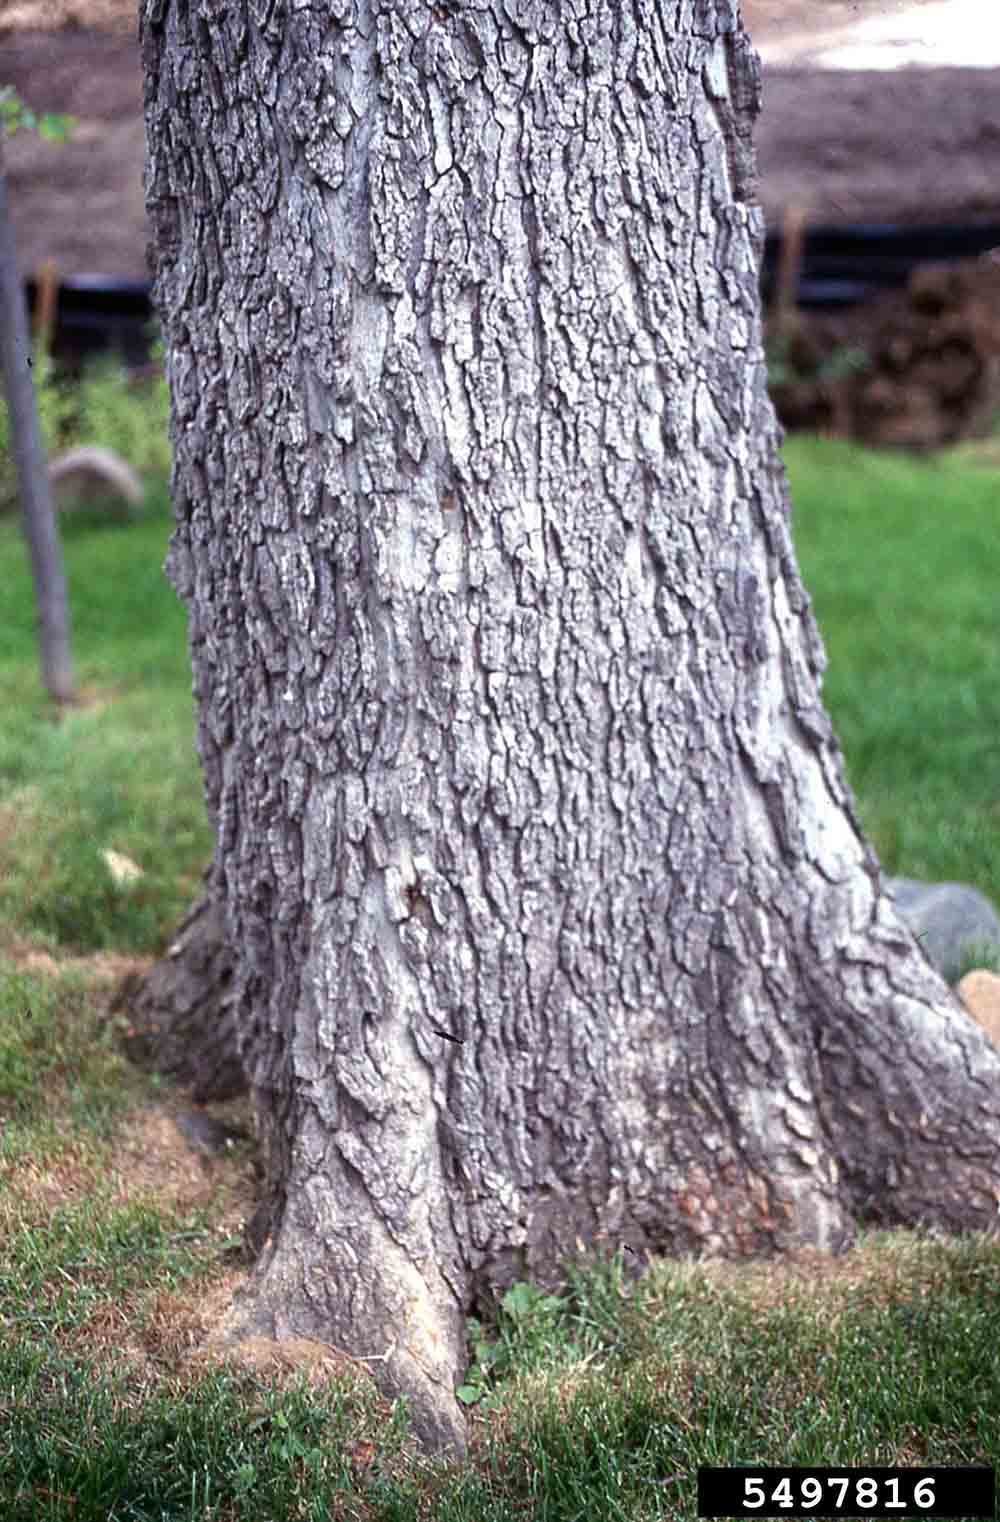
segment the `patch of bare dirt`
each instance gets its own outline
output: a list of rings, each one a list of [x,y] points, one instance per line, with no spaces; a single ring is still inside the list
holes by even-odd
[[[103,1153],[82,1141],[64,1149],[43,1164],[25,1156],[4,1173],[0,1222],[0,1232],[29,1228],[32,1222],[49,1220],[55,1211],[101,1197],[119,1205],[139,1203],[181,1218],[194,1211],[209,1211],[219,1243],[238,1239],[256,1203],[256,1176],[247,1151],[210,1158],[190,1145],[178,1123],[185,1113],[183,1096],[172,1096],[162,1104],[140,1109],[124,1120],[116,1135],[110,1167]],[[200,1275],[182,1289],[130,1295],[116,1302],[102,1300],[84,1324],[72,1331],[73,1352],[116,1374],[126,1373],[137,1398],[168,1369],[181,1374],[190,1355],[210,1335],[249,1274],[246,1267],[236,1266],[215,1271],[208,1281]]]
[[[30,132],[19,132],[5,148],[11,209],[20,266],[25,275],[36,272],[45,261],[53,258],[60,278],[99,275],[115,279],[147,279],[146,247],[148,239],[142,184],[144,149],[141,79],[133,13],[131,33],[90,30],[6,31],[0,38],[0,83],[11,83],[26,103],[39,112],[68,113],[78,122],[67,143],[51,143]]]
[[[924,1276],[933,1267],[938,1249],[935,1237],[915,1231],[898,1230],[890,1234],[867,1235],[845,1255],[837,1257],[810,1248],[793,1252],[779,1259],[755,1260],[702,1260],[679,1267],[676,1263],[665,1263],[672,1283],[679,1271],[690,1283],[721,1294],[736,1294],[765,1316],[782,1307],[800,1307],[804,1309],[821,1301],[828,1324],[835,1324],[842,1315],[861,1308],[882,1308],[906,1299],[911,1292],[914,1274],[919,1268]]]
[[[5,928],[0,938],[0,955],[20,971],[56,977],[69,972],[104,982],[117,984],[129,975],[141,976],[152,964],[153,959],[105,950],[85,955],[55,954],[40,950],[34,942]],[[0,839],[4,829],[4,811],[0,808]]]
[[[291,1337],[278,1340],[262,1336],[252,1336],[228,1345],[207,1345],[191,1355],[192,1367],[230,1367],[262,1376],[279,1387],[303,1378],[312,1385],[321,1385],[346,1377],[351,1384],[361,1378],[370,1381],[373,1375],[363,1361],[341,1352],[329,1344],[301,1337]],[[220,1303],[220,1316],[227,1307]]]
[[[214,1200],[223,1205],[218,1221],[218,1230],[223,1237],[238,1234],[255,1203],[255,1189],[244,1161],[228,1170],[223,1159],[209,1160],[204,1152],[192,1146],[183,1128],[177,1124],[177,1106],[169,1104],[138,1112],[118,1132],[112,1178],[116,1193],[123,1199],[141,1198],[155,1203],[159,1208],[183,1211],[204,1206]],[[220,1192],[230,1196],[223,1203]]]
[[[802,208],[810,224],[899,224],[908,226],[1000,220],[997,167],[1000,156],[1000,69],[930,68],[885,71],[819,71],[802,68],[764,69],[764,105],[756,133],[761,199],[769,226],[778,227],[788,207]]]
[[[210,1156],[191,1144],[178,1120],[183,1118],[186,1106],[182,1097],[172,1097],[164,1103],[143,1108],[126,1119],[117,1130],[111,1163],[86,1143],[71,1144],[43,1163],[24,1156],[4,1175],[4,1216],[16,1210],[24,1219],[45,1217],[60,1206],[71,1206],[100,1192],[117,1204],[142,1203],[174,1214],[213,1206],[220,1237],[237,1237],[256,1204],[256,1179],[247,1154]]]

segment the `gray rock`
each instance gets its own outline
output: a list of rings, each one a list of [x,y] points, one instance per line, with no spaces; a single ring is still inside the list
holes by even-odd
[[[100,446],[84,445],[68,450],[49,463],[49,474],[56,506],[61,511],[98,502],[106,502],[124,515],[130,508],[141,506],[144,499],[144,488],[141,480],[131,466],[115,452]]]
[[[182,1109],[174,1114],[173,1119],[180,1132],[194,1149],[208,1155],[223,1153],[229,1149],[238,1141],[247,1139],[249,1134],[244,1128],[227,1124],[200,1110]]]
[[[980,954],[989,946],[1000,951],[1000,919],[993,904],[978,890],[960,883],[929,883],[903,878],[887,878],[886,885],[904,922],[920,942],[929,960],[949,983],[954,983],[966,968],[970,955]]]

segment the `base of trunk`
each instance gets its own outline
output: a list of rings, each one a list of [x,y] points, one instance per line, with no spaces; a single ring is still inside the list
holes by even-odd
[[[365,1369],[386,1398],[405,1400],[412,1432],[425,1452],[461,1459],[469,1442],[465,1412],[454,1394],[456,1376],[468,1362],[464,1317],[434,1265],[412,1265],[387,1237],[374,1231],[358,1263],[329,1243],[318,1252],[313,1239],[299,1239],[293,1230],[284,1232],[278,1245],[265,1250],[244,1292],[240,1294],[211,1337],[210,1347],[239,1356],[241,1346],[266,1338],[280,1343],[305,1337]]]
[[[230,1100],[247,1092],[248,1085],[239,1054],[232,989],[233,960],[226,947],[221,911],[210,896],[200,898],[180,926],[166,954],[144,977],[132,973],[119,987],[113,1007],[128,1013],[130,1027],[124,1049],[131,1060],[191,1089],[197,1103]]]

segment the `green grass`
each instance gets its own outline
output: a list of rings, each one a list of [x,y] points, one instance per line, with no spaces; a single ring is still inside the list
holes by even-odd
[[[0,1515],[4,1522],[521,1522],[642,1522],[693,1517],[698,1464],[1000,1464],[999,1245],[982,1240],[872,1234],[837,1265],[659,1266],[635,1283],[620,1260],[570,1271],[558,1296],[521,1285],[471,1328],[465,1388],[474,1442],[464,1464],[427,1463],[415,1452],[401,1407],[390,1409],[354,1364],[324,1380],[189,1363],[213,1295],[229,1294],[240,1217],[252,1206],[254,1175],[247,1152],[200,1164],[164,1119],[178,1100],[122,1059],[121,1023],[92,967],[25,966],[25,953],[148,952],[162,945],[192,894],[210,849],[196,761],[183,613],[161,573],[169,522],[162,478],[143,517],[126,525],[74,518],[66,534],[76,659],[89,703],[56,723],[40,689],[27,561],[16,524],[1,519],[0,730]],[[872,456],[848,446],[798,439],[788,445],[798,549],[830,657],[825,689],[863,817],[890,871],[965,880],[999,897],[996,845],[1000,806],[995,737],[1000,731],[995,528],[998,475],[961,466]],[[116,887],[100,853],[108,848],[130,857],[144,874],[132,888]]]
[[[17,521],[0,519],[0,560],[5,589],[5,616],[0,628],[0,704],[6,720],[0,732],[0,923],[19,933],[39,932],[52,944],[79,951],[105,948],[145,952],[157,948],[187,904],[211,848],[195,752],[185,614],[161,572],[169,529],[165,487],[159,486],[146,517],[125,525],[89,518],[67,528],[65,550],[71,602],[74,654],[85,703],[55,723],[38,679],[31,580]],[[143,870],[143,878],[128,886],[117,885],[101,853],[109,849],[125,856]]]
[[[886,871],[929,880],[961,879],[1000,900],[1000,533],[1000,475],[945,458],[929,464],[831,441],[792,439],[785,450],[793,492],[795,542],[829,657],[823,695],[845,754],[862,820]]]
[[[902,1465],[1000,1463],[1000,1365],[985,1353],[1000,1337],[1000,1247],[973,1240],[946,1244],[898,1236],[868,1239],[852,1277],[819,1297],[806,1275],[784,1281],[782,1303],[769,1303],[751,1274],[749,1292],[720,1270],[664,1265],[629,1286],[618,1261],[574,1275],[562,1296],[521,1296],[520,1308],[499,1318],[503,1379],[486,1412],[473,1418],[473,1449],[464,1465],[423,1462],[411,1448],[402,1411],[388,1412],[367,1381],[345,1374],[317,1388],[296,1380],[278,1388],[223,1368],[191,1380],[99,1371],[60,1345],[66,1329],[50,1316],[0,1347],[0,1487],[5,1519],[249,1519],[451,1519],[455,1522],[580,1522],[584,1520],[692,1517],[699,1464]],[[27,1284],[38,1295],[38,1255],[88,1291],[87,1314],[104,1282],[118,1296],[168,1270],[177,1254],[188,1273],[192,1247],[140,1218],[92,1235],[57,1224],[39,1250],[22,1264],[17,1240],[3,1249],[0,1308],[7,1315],[12,1278],[15,1321]],[[114,1265],[123,1253],[131,1260],[124,1281]]]
[[[0,959],[0,1167],[21,1159],[49,1154],[62,1134],[82,1132],[92,1140],[109,1137],[121,1116],[148,1093],[148,1086],[121,1058],[111,1023],[95,1014],[92,993],[85,979],[73,971],[57,978],[17,969]]]

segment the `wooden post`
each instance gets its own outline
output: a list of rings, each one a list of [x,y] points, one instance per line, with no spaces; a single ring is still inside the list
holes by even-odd
[[[776,334],[787,338],[794,329],[797,318],[797,290],[803,255],[806,227],[806,213],[804,207],[792,205],[785,209],[782,225],[782,235],[773,309]]]
[[[57,264],[53,258],[48,258],[39,266],[36,276],[36,301],[34,317],[34,333],[36,342],[50,352],[57,319],[59,285]]]

